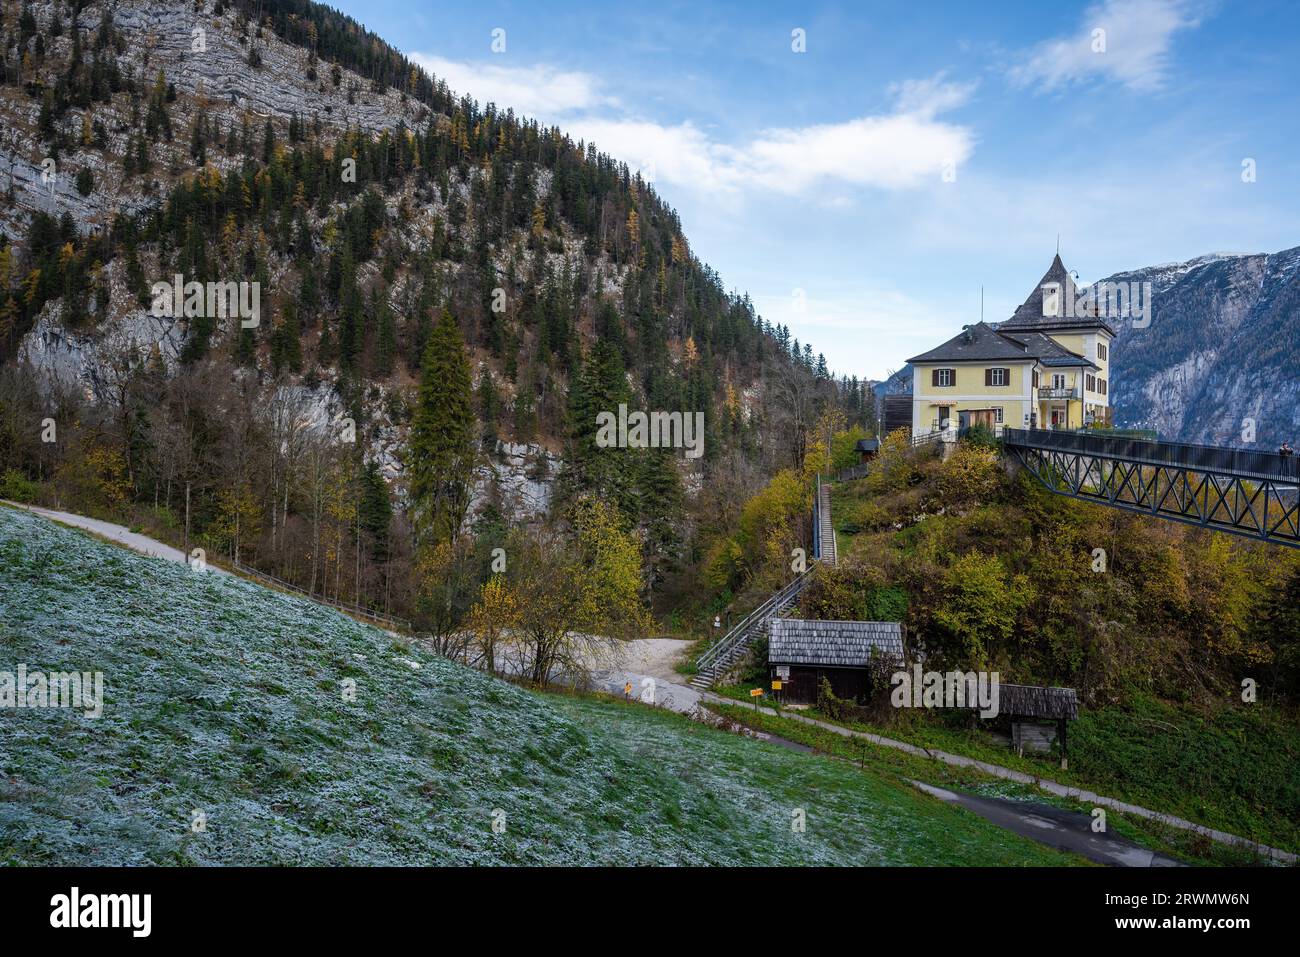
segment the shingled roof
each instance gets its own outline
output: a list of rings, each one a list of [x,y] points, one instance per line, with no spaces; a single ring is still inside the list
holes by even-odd
[[[910,362],[999,361],[1026,361],[1035,358],[1023,342],[1003,335],[986,323],[980,322],[967,327],[957,336],[934,349],[906,361]]]
[[[1078,701],[1076,691],[1070,688],[1035,686],[999,683],[999,709],[1001,713],[1022,717],[1075,720],[1078,715]]]
[[[864,667],[869,663],[873,652],[902,661],[903,649],[901,624],[894,622],[807,620],[775,618],[770,621],[768,655],[769,663],[833,667]]]
[[[984,321],[967,327],[962,333],[935,349],[907,360],[911,363],[1027,361],[1038,360],[1047,365],[1078,365],[1096,368],[1094,363],[1082,356],[1068,350],[1043,332],[1032,330],[1005,332],[1005,325],[995,328]]]
[[[1065,314],[1064,303],[1078,303],[1080,293],[1070,274],[1057,253],[1047,271],[1022,304],[1016,309],[1011,318],[998,325],[998,330],[1002,333],[1024,331],[1058,331],[1066,329],[1103,329],[1114,335],[1114,329],[1097,315],[1071,316]],[[1054,283],[1062,290],[1059,301],[1062,305],[1055,316],[1044,316],[1043,311],[1043,286]]]

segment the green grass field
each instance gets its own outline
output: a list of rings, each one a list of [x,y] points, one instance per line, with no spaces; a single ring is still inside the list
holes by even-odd
[[[246,582],[131,553],[27,514],[0,507],[0,670],[103,671],[104,714],[95,720],[69,710],[19,709],[0,714],[0,864],[909,864],[1048,865],[1078,861],[1011,834],[885,776],[692,723],[679,716],[609,701],[536,693],[456,665],[323,607]],[[790,828],[797,808],[807,816],[805,833]],[[344,700],[344,680],[355,681],[355,702]]]

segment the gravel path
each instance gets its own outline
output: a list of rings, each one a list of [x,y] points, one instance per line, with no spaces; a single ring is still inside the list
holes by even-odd
[[[173,547],[119,525],[96,519],[70,513],[3,500],[6,505],[26,510],[57,522],[86,530],[143,554],[185,564],[187,559],[184,553]],[[224,574],[230,574],[210,563],[205,568]]]

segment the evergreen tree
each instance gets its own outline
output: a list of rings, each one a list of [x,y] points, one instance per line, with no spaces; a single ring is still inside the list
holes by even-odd
[[[454,319],[445,309],[430,336],[423,360],[419,395],[411,430],[407,466],[411,476],[410,491],[416,536],[422,545],[450,541],[459,530],[468,506],[474,458],[474,431],[470,368],[461,333]]]
[[[630,403],[631,395],[621,358],[608,343],[597,342],[569,392],[569,447],[560,479],[561,498],[572,502],[584,494],[592,494],[614,505],[630,520],[636,517],[634,450],[613,446],[602,446],[598,441],[598,418],[603,412],[618,416],[619,405]]]
[[[387,485],[376,462],[372,460],[366,463],[360,477],[359,523],[368,536],[371,544],[371,558],[376,561],[385,561],[389,554],[389,532],[393,511]]]
[[[646,450],[642,455],[641,469],[638,478],[638,502],[644,534],[643,539],[643,559],[651,589],[655,591],[674,566],[679,556],[682,543],[683,495],[673,450],[664,448]]]

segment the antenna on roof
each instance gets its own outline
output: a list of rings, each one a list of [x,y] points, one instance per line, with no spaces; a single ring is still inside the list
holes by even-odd
[[[980,317],[980,321],[983,322],[984,320],[984,288],[981,283],[981,300]]]
[[[1056,255],[1059,256],[1060,242],[1060,235],[1058,232],[1056,242]]]

